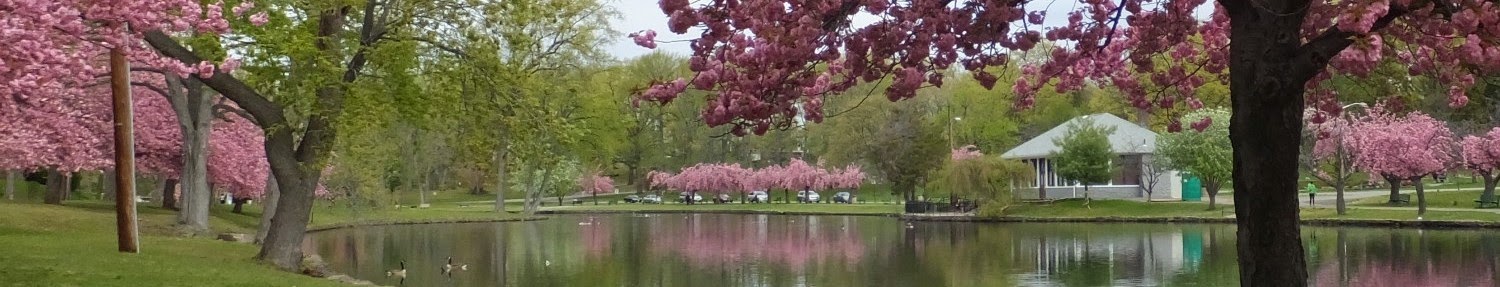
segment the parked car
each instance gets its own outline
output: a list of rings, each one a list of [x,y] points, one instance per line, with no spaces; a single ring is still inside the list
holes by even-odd
[[[748,194],[747,201],[754,203],[760,203],[769,202],[769,194],[765,191],[753,191]]]
[[[579,205],[577,204],[581,204],[585,201],[581,198],[575,198],[571,200],[572,204]]]
[[[690,195],[692,197],[691,202],[702,202],[703,198],[700,194],[694,193],[684,192],[679,195],[678,202],[687,202]]]
[[[625,197],[624,196],[623,201],[626,203],[637,203],[641,202],[641,198],[639,196],[635,195],[629,195]]]
[[[726,203],[730,203],[734,202],[732,196],[726,193],[721,193],[716,195],[713,199],[714,203],[719,204]]]
[[[853,202],[852,194],[848,192],[837,192],[832,199],[834,203],[842,203],[849,204]]]
[[[642,203],[649,204],[658,204],[662,203],[662,199],[659,195],[651,194],[652,195],[647,195],[641,198],[640,202]]]
[[[820,195],[814,191],[806,190],[804,191],[799,191],[797,197],[798,202],[805,203],[813,203],[820,202]]]

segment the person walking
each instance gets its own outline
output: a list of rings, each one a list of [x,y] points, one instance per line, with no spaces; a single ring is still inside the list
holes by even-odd
[[[1309,196],[1309,206],[1313,206],[1314,204],[1315,197],[1318,191],[1318,190],[1317,186],[1313,183],[1309,182],[1306,187],[1307,192]]]

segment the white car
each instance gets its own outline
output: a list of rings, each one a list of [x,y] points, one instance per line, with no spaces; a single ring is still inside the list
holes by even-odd
[[[767,191],[760,190],[762,191],[753,191],[748,194],[747,199],[749,202],[756,203],[760,203],[769,202],[769,197]]]
[[[653,195],[647,195],[641,198],[640,202],[642,203],[649,204],[658,204],[662,203],[662,200],[660,196],[652,194]]]
[[[817,192],[813,191],[799,191],[797,197],[798,201],[804,203],[814,203],[820,201],[820,196]]]

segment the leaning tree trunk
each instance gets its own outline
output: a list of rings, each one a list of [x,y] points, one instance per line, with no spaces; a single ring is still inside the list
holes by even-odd
[[[260,222],[255,240],[258,245],[264,241],[271,225],[271,221],[276,212],[280,194],[277,181],[274,174],[268,174],[265,190],[264,207],[261,216]]]
[[[197,80],[179,80],[174,76],[168,76],[169,101],[176,112],[180,131],[183,136],[182,148],[183,156],[183,166],[181,170],[181,210],[178,214],[177,221],[179,227],[191,234],[208,231],[209,210],[213,201],[211,191],[208,186],[206,169],[208,144],[211,128],[211,102],[203,84]]]
[[[14,200],[14,194],[16,182],[18,179],[18,171],[11,170],[9,171],[5,171],[6,175],[6,184],[4,192],[4,197],[8,200]]]
[[[1417,200],[1418,210],[1418,217],[1425,215],[1427,204],[1426,204],[1424,187],[1422,181],[1425,176],[1417,176],[1410,179],[1415,187]]]
[[[68,189],[66,185],[69,180],[67,175],[55,170],[48,170],[47,173],[46,185],[47,191],[44,198],[44,203],[51,204],[61,205],[66,196]]]
[[[177,193],[178,189],[178,180],[171,178],[164,178],[161,185],[162,191],[162,206],[164,209],[175,210],[179,210]]]

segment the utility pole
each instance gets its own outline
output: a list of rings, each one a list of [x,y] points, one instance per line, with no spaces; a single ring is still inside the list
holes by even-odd
[[[115,185],[117,190],[116,201],[118,248],[121,253],[138,253],[139,245],[135,203],[134,166],[132,103],[130,91],[129,68],[124,52],[124,48],[116,46],[110,52],[111,87],[113,99],[113,105],[115,140]]]

